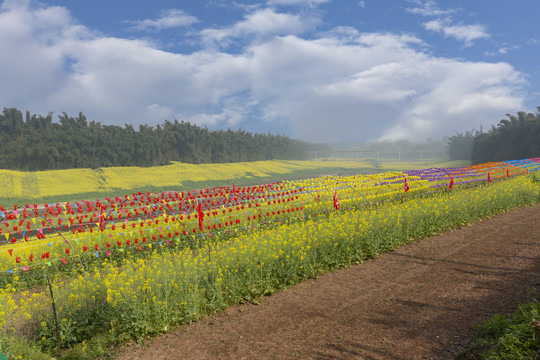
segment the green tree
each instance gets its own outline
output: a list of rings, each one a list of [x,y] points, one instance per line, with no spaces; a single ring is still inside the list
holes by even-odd
[[[474,139],[472,155],[472,161],[474,164],[492,161],[502,161],[516,159],[536,157],[540,157],[540,107],[537,114],[518,112],[517,116],[506,114],[508,118],[501,120],[497,126],[492,126],[491,130],[487,133],[481,134]]]

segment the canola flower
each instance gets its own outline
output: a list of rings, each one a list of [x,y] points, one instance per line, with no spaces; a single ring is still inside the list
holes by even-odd
[[[152,167],[115,167],[95,169],[76,169],[33,172],[26,172],[7,170],[0,170],[0,181],[2,185],[0,192],[0,199],[25,198],[34,198],[69,195],[117,190],[137,189],[149,186],[177,188],[187,182],[212,181],[232,182],[236,179],[249,177],[253,178],[269,176],[273,174],[287,174],[297,170],[322,169],[336,167],[347,169],[371,168],[372,164],[364,160],[331,159],[332,161],[315,160],[303,161],[279,161],[281,160],[216,164],[190,164],[173,162],[169,165]],[[409,163],[385,161],[380,163],[381,169],[419,169],[425,167],[426,162]],[[456,162],[448,163],[440,163],[440,166],[450,166]]]
[[[244,178],[248,175],[254,177],[264,177],[273,174],[287,174],[294,170],[323,168],[339,166],[343,168],[354,169],[361,167],[370,167],[370,163],[348,160],[334,162],[322,161],[266,161],[214,164],[192,164],[173,162],[169,165],[150,167],[115,167],[95,169],[76,169],[33,172],[27,172],[7,170],[0,170],[0,181],[2,185],[0,192],[0,199],[8,199],[16,197],[23,197],[32,198],[80,194],[85,193],[142,188],[147,186],[166,187],[175,187],[182,186],[184,182],[213,181],[233,181],[238,178]]]
[[[506,178],[537,169],[540,165],[538,159],[527,159],[512,162],[490,163],[464,168],[429,169],[343,177],[327,176],[313,179],[283,182],[250,187],[237,188],[228,186],[181,193],[144,194],[140,192],[122,198],[80,202],[51,205],[45,204],[45,213],[41,213],[36,204],[26,206],[22,209],[15,207],[10,212],[0,206],[0,215],[5,219],[0,225],[0,233],[4,235],[6,240],[0,250],[0,270],[10,274],[42,269],[49,266],[88,261],[113,254],[166,246],[173,244],[192,247],[210,240],[214,241],[236,235],[241,230],[250,230],[263,225],[281,224],[284,220],[301,219],[312,214],[324,213],[332,209],[333,194],[344,208],[355,208],[399,199],[405,190],[409,195],[426,193],[433,188],[447,187],[449,177],[456,186],[485,181],[485,173],[493,173],[493,179],[504,177],[495,175],[506,171]],[[204,210],[201,214],[194,211],[200,202]]]
[[[267,184],[263,186],[237,188],[216,188],[187,193],[169,192],[166,199],[164,192],[159,199],[151,194],[133,194],[122,199],[108,199],[104,205],[100,201],[69,204],[46,205],[44,214],[39,211],[36,204],[20,209],[16,208],[9,212],[0,206],[0,215],[6,218],[0,225],[0,233],[5,236],[4,248],[7,252],[0,252],[0,270],[28,270],[40,257],[49,267],[52,261],[63,260],[72,255],[89,252],[99,257],[99,250],[106,250],[108,256],[112,250],[123,250],[123,246],[141,247],[157,240],[159,245],[166,241],[169,246],[171,240],[179,240],[179,236],[202,233],[210,237],[220,235],[220,230],[232,229],[252,227],[291,218],[291,214],[302,212],[297,216],[304,216],[304,209],[313,212],[328,210],[332,193],[338,191],[343,204],[352,206],[360,202],[368,203],[380,201],[400,194],[400,185],[383,184],[385,177],[404,176],[397,173],[385,173],[366,177],[358,176],[344,178],[338,177],[325,177],[313,180]],[[410,177],[411,193],[427,188],[424,181]],[[198,225],[197,215],[194,211],[199,200],[205,208],[205,221]]]
[[[91,338],[96,332],[107,331],[119,337],[139,339],[147,335],[167,330],[171,326],[197,319],[207,313],[240,301],[276,291],[322,271],[365,259],[404,243],[516,206],[526,205],[538,200],[538,188],[526,176],[512,177],[538,168],[539,158],[509,163],[487,164],[476,168],[434,169],[412,172],[390,172],[365,176],[327,177],[238,188],[228,186],[183,193],[153,194],[136,193],[103,202],[46,205],[44,214],[37,206],[26,205],[23,209],[2,209],[5,243],[0,249],[0,264],[7,280],[0,290],[0,328],[5,338],[23,336],[37,342],[42,349],[53,349],[55,344],[50,296],[38,288],[30,292],[23,289],[33,280],[38,284],[47,276],[51,276],[64,334],[62,344],[66,348]],[[448,179],[483,177],[487,171],[500,172],[510,180],[473,188],[458,187],[456,191],[441,191],[438,181],[447,183]],[[87,266],[68,275],[64,266],[77,262]],[[24,238],[21,226],[38,234]],[[55,225],[60,230],[58,235],[43,231]],[[338,198],[342,210],[333,211]]]
[[[79,275],[68,277],[61,273],[51,273],[58,315],[66,335],[62,340],[62,346],[67,348],[90,338],[96,333],[108,332],[120,338],[135,339],[165,331],[172,326],[194,320],[217,309],[264,294],[270,294],[323,271],[361,261],[405,243],[517,206],[530,204],[538,200],[538,187],[526,177],[517,177],[508,181],[500,181],[491,185],[436,193],[427,197],[411,197],[376,207],[362,207],[341,211],[328,211],[322,216],[311,213],[301,221],[285,221],[279,226],[267,228],[259,227],[224,241],[206,241],[199,249],[181,248],[166,252],[151,251],[145,259],[128,255],[115,262],[108,257],[101,258],[101,263]],[[13,282],[0,290],[0,324],[5,337],[24,336],[38,344],[45,351],[53,351],[55,343],[54,321],[50,309],[51,301],[46,291],[38,290],[32,293],[15,291],[19,280],[16,276]],[[324,186],[328,180],[311,181],[310,186]],[[322,209],[315,201],[312,206]]]

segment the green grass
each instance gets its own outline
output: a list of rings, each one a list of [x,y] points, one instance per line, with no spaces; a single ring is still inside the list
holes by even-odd
[[[476,328],[477,336],[473,341],[469,349],[458,357],[459,359],[492,360],[500,359],[513,360],[534,360],[539,358],[540,354],[540,339],[536,338],[532,322],[540,320],[540,303],[534,301],[526,304],[521,304],[515,312],[509,316],[498,314],[494,316]]]

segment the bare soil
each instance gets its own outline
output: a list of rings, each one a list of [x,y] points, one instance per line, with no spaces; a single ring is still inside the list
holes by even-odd
[[[352,359],[452,359],[468,345],[473,335],[473,327],[497,313],[509,313],[516,310],[520,301],[526,301],[533,297],[540,299],[540,204],[496,216],[445,234],[424,239],[361,264],[323,275],[261,300],[261,305],[247,304],[239,305],[190,325],[183,326],[149,341],[143,346],[127,345],[119,356],[120,360],[151,359],[310,359],[327,360]]]

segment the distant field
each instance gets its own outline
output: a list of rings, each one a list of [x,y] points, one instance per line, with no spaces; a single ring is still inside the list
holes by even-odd
[[[7,170],[0,170],[0,204],[10,206],[16,203],[23,204],[27,202],[57,202],[78,199],[91,199],[126,194],[136,191],[187,190],[223,185],[228,182],[234,182],[238,185],[258,184],[264,182],[315,176],[324,174],[345,175],[393,170],[411,170],[429,167],[447,167],[468,166],[467,161],[439,162],[431,160],[411,162],[385,161],[376,162],[368,159],[350,160],[331,159],[312,161],[267,161],[215,164],[201,164],[197,165],[174,162],[170,165],[155,167],[117,167],[93,169],[80,169],[26,172]]]

